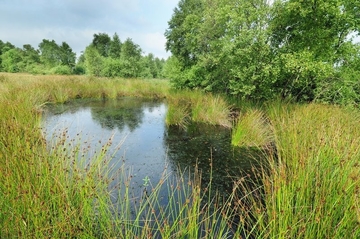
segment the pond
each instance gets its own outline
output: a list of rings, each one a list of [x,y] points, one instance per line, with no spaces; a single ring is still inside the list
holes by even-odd
[[[110,163],[114,172],[121,167],[126,168],[131,178],[131,187],[134,194],[141,194],[145,184],[156,185],[161,179],[164,174],[176,175],[183,172],[184,179],[188,180],[196,165],[201,174],[202,185],[207,185],[211,180],[213,188],[225,193],[231,191],[234,179],[244,175],[251,175],[253,166],[257,164],[250,149],[239,149],[231,146],[231,133],[230,129],[202,124],[191,124],[185,131],[175,126],[166,127],[165,120],[168,105],[162,101],[126,97],[118,100],[75,100],[62,105],[54,105],[47,108],[44,120],[44,131],[48,142],[54,140],[57,134],[61,134],[65,129],[70,138],[81,137],[81,143],[89,144],[94,150],[99,147],[112,137],[112,145],[109,152],[115,152]],[[162,203],[166,203],[166,195],[168,191],[164,190]],[[114,189],[117,182],[113,182],[110,188]],[[117,193],[113,190],[114,203]]]

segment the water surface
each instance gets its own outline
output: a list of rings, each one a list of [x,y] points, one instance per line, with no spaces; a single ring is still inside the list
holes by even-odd
[[[203,185],[207,185],[211,180],[215,188],[223,192],[231,190],[234,179],[244,175],[251,174],[251,166],[255,163],[251,150],[231,147],[231,133],[229,129],[201,124],[192,124],[185,131],[174,126],[166,127],[165,122],[167,107],[163,101],[146,100],[137,98],[123,98],[118,100],[76,100],[63,105],[52,106],[47,109],[44,124],[45,134],[50,143],[56,134],[61,134],[66,128],[69,138],[80,137],[82,142],[89,144],[95,150],[100,148],[111,136],[113,143],[109,152],[116,152],[110,163],[114,171],[121,167],[125,167],[131,176],[131,186],[135,193],[142,193],[145,181],[154,185],[158,183],[164,173],[174,174],[189,170],[193,172],[196,164],[201,173]]]

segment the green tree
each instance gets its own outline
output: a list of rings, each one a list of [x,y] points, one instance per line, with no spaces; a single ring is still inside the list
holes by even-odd
[[[64,41],[60,46],[53,40],[49,40],[43,39],[43,41],[39,44],[40,58],[41,63],[43,63],[47,69],[51,74],[70,74],[75,66],[76,54],[72,50],[70,46]]]
[[[76,65],[73,71],[74,74],[81,75],[85,74],[86,72],[85,55],[83,51],[82,50],[81,54],[78,59],[76,63]]]
[[[86,72],[87,74],[97,76],[101,76],[102,74],[103,61],[104,61],[102,56],[101,56],[96,48],[91,44],[86,48],[84,55],[85,55],[85,60]]]
[[[320,100],[324,97],[330,99],[329,94],[339,94],[335,89],[334,85],[344,84],[344,89],[343,95],[347,94],[355,96],[358,91],[358,77],[350,79],[350,75],[355,76],[358,71],[356,58],[359,54],[359,48],[354,45],[350,38],[351,34],[359,34],[360,4],[359,0],[319,0],[315,1],[279,0],[270,5],[268,0],[181,0],[176,8],[165,33],[167,50],[171,51],[172,56],[167,62],[164,68],[164,73],[170,78],[173,85],[178,88],[200,88],[208,91],[229,93],[239,97],[250,99],[270,99],[277,96],[290,97],[299,101],[307,101]],[[324,92],[325,88],[335,92]]]
[[[328,62],[335,63],[338,57],[343,54],[344,44],[349,41],[348,36],[352,33],[359,30],[359,14],[360,2],[356,0],[328,0],[306,1],[289,0],[287,1],[276,1],[274,5],[272,21],[270,25],[272,32],[272,45],[282,52],[298,52],[306,50],[313,53],[314,58]]]
[[[290,0],[288,1],[276,1],[274,5],[270,27],[272,33],[271,40],[272,47],[276,52],[281,73],[278,78],[276,86],[281,88],[281,95],[294,97],[300,100],[311,100],[321,97],[315,93],[324,91],[319,89],[329,89],[329,82],[337,83],[330,80],[340,76],[341,68],[346,62],[347,55],[354,55],[354,52],[358,51],[349,38],[350,35],[359,30],[359,16],[360,2],[356,0],[333,0],[301,1]]]
[[[163,71],[164,66],[165,64],[165,60],[163,58],[161,59],[157,57],[155,57],[155,63],[157,71],[157,73],[155,77],[156,78],[164,78]]]
[[[122,44],[120,39],[117,33],[115,33],[110,43],[109,56],[115,59],[119,59],[120,57],[121,52],[121,48]]]
[[[73,52],[71,47],[65,42],[64,43],[63,41],[61,46],[59,46],[59,52],[61,64],[62,65],[69,66],[67,67],[73,68],[75,65],[76,57],[76,53]]]
[[[275,69],[271,68],[272,60],[272,52],[268,43],[269,35],[267,29],[270,7],[266,0],[211,0],[206,6],[204,13],[204,21],[200,32],[200,36],[206,49],[205,53],[202,57],[201,65],[206,68],[206,77],[200,85],[208,90],[226,92],[243,98],[266,99],[272,97],[272,78],[276,73]]]
[[[20,72],[21,70],[20,64],[22,60],[22,53],[20,49],[18,48],[14,48],[9,50],[8,50],[1,55],[1,57],[2,63],[1,61],[2,69],[6,72],[12,72],[10,73]]]
[[[20,63],[22,71],[32,73],[37,73],[37,69],[38,69],[41,63],[40,58],[39,51],[35,49],[29,44],[25,44],[24,46],[23,44],[22,55],[22,62]]]
[[[23,54],[23,60],[26,64],[27,65],[36,63],[40,63],[40,58],[39,51],[35,49],[29,44],[25,44],[24,46],[23,44],[23,50],[22,48]]]
[[[40,58],[41,62],[45,65],[50,68],[55,66],[61,64],[61,60],[60,49],[59,47],[54,40],[51,40],[43,39],[41,43],[39,44]]]
[[[150,53],[146,56],[142,57],[141,62],[142,73],[142,77],[147,78],[157,78],[159,74],[158,69],[156,64],[154,55],[151,53]]]
[[[204,78],[205,70],[200,66],[198,61],[201,52],[205,49],[201,47],[204,46],[198,38],[201,24],[203,19],[205,0],[181,0],[178,5],[174,10],[172,17],[168,23],[168,28],[165,33],[166,40],[166,50],[171,52],[173,57],[169,62],[169,67],[165,70],[167,75],[171,80],[174,87],[179,88],[196,88],[200,86]],[[180,75],[174,75],[175,72],[181,72]]]
[[[0,40],[0,55],[11,49],[14,49],[15,47],[14,45],[9,42],[7,42],[5,43]]]
[[[111,39],[108,34],[104,33],[100,33],[98,34],[94,34],[93,37],[92,45],[97,49],[100,55],[104,57],[108,57],[110,52],[111,40]]]
[[[3,68],[2,67],[2,58],[1,57],[2,53],[2,49],[4,45],[4,43],[1,39],[0,41],[0,72],[1,72]]]
[[[85,62],[85,53],[82,51],[81,50],[81,54],[78,59],[77,63],[80,64],[84,64]]]
[[[167,47],[176,59],[171,59],[167,68],[168,75],[180,71],[181,76],[171,75],[174,86],[180,88],[200,88],[210,91],[226,92],[243,97],[254,98],[270,97],[272,93],[269,89],[272,83],[270,79],[273,74],[270,70],[271,58],[271,51],[268,41],[268,33],[266,29],[268,22],[269,5],[263,0],[204,0],[200,1],[192,0],[184,0],[179,3],[179,7],[175,9],[174,14],[169,23],[169,28],[165,34],[167,38]]]
[[[176,88],[180,89],[184,87],[186,87],[187,83],[186,81],[187,81],[182,73],[180,64],[177,58],[178,57],[172,56],[168,58],[164,64],[162,71],[162,74],[165,78],[170,79],[172,80],[170,81],[173,87]]]
[[[166,50],[170,51],[178,60],[182,67],[185,68],[191,67],[191,66],[196,64],[198,57],[198,53],[201,49],[196,37],[198,33],[199,27],[202,20],[203,8],[203,0],[181,0],[178,5],[174,10],[173,16],[168,23],[168,28],[165,33],[165,36],[167,40],[166,45]]]
[[[141,50],[140,46],[133,42],[131,38],[127,38],[125,42],[122,45],[120,58],[122,66],[122,76],[125,77],[138,77],[140,74],[141,68],[140,70],[141,65],[140,63],[142,50]]]
[[[2,51],[4,44],[4,43],[1,39],[0,42],[0,72],[3,71],[2,63],[2,59],[1,54],[2,56]]]
[[[102,76],[109,77],[123,77],[123,71],[122,73],[123,66],[122,62],[118,59],[114,59],[114,58],[109,57],[107,58],[103,58],[103,63]]]
[[[16,47],[13,45],[9,42],[4,43],[4,42],[0,40],[0,56],[6,52],[7,51],[11,49],[13,49]],[[0,71],[4,70],[2,66],[2,57],[0,57]]]

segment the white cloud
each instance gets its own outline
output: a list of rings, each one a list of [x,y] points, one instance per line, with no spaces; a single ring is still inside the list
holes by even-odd
[[[152,53],[156,56],[160,58],[164,58],[166,59],[170,54],[164,52],[166,40],[163,33],[157,32],[153,33],[146,33],[139,37],[142,39],[140,44],[142,47],[143,45],[145,49],[149,49],[144,53],[147,54]]]
[[[178,0],[92,0],[54,0],[50,1],[42,0],[19,0],[15,1],[9,0],[0,0],[0,40],[4,41],[8,41],[19,47],[25,44],[30,44],[37,49],[39,43],[44,39],[54,40],[59,44],[65,40],[79,56],[80,51],[84,50],[86,46],[90,44],[95,33],[106,33],[112,36],[116,31],[122,41],[129,37],[143,49],[147,53],[152,53],[156,56],[165,58],[170,54],[165,52],[165,38],[163,35],[167,27],[167,21],[169,21],[173,13],[173,9],[177,6]]]

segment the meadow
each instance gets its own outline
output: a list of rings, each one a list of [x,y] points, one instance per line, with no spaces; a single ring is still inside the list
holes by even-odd
[[[254,104],[196,91],[174,91],[167,80],[113,79],[82,76],[36,76],[24,74],[10,74],[0,73],[0,238],[229,238],[360,238],[360,116],[359,109],[317,104],[296,104],[282,101]],[[77,143],[76,139],[68,139],[65,128],[55,145],[48,145],[42,134],[41,123],[43,106],[53,104],[63,104],[74,99],[96,98],[101,99],[113,99],[128,96],[164,99],[168,104],[167,124],[186,129],[188,122],[195,121],[232,128],[234,146],[247,148],[254,147],[260,149],[268,161],[262,168],[253,168],[261,185],[257,188],[250,187],[254,179],[243,177],[235,179],[233,193],[227,198],[206,196],[213,195],[211,185],[201,185],[201,172],[195,171],[193,180],[187,183],[180,177],[174,180],[165,175],[163,180],[145,195],[138,197],[135,211],[130,208],[135,197],[128,186],[131,179],[126,171],[119,172],[123,177],[118,186],[122,188],[121,199],[115,207],[111,202],[108,185],[112,178],[108,177],[111,168],[107,163],[113,153],[107,150],[112,143],[111,137],[91,158],[87,158],[87,149]],[[167,186],[171,200],[166,207],[160,207],[157,200],[159,187]],[[206,187],[205,193],[199,189]]]

